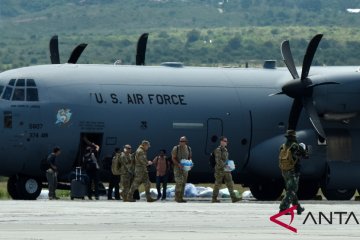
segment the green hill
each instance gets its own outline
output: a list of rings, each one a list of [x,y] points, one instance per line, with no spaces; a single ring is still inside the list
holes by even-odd
[[[360,38],[357,27],[360,23],[360,14],[350,13],[346,9],[360,7],[359,1],[351,0],[346,1],[334,0],[223,0],[141,0],[121,1],[109,0],[59,0],[55,1],[45,0],[28,1],[18,0],[0,0],[0,70],[29,65],[49,63],[48,42],[53,34],[59,34],[61,59],[65,63],[72,48],[80,42],[85,42],[89,45],[78,63],[111,63],[120,58],[124,64],[133,64],[135,60],[135,46],[138,36],[145,31],[150,33],[146,63],[149,65],[158,64],[164,61],[181,61],[188,65],[244,65],[246,61],[253,65],[260,65],[264,59],[276,59],[280,61],[280,52],[279,47],[282,40],[289,39],[298,65],[300,64],[308,41],[315,34],[320,32],[325,34],[315,58],[315,65],[357,65],[360,61],[358,57],[360,53]]]

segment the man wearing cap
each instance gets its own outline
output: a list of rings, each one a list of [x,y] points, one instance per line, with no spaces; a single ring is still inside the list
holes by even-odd
[[[184,203],[186,202],[183,198],[186,184],[188,176],[188,172],[183,170],[183,167],[180,162],[183,159],[192,160],[192,153],[191,149],[187,144],[187,138],[184,136],[182,136],[179,141],[179,145],[175,146],[172,150],[172,158],[174,169],[174,178],[176,183],[175,190],[175,201],[179,203]]]
[[[230,171],[225,171],[226,163],[229,154],[227,148],[228,140],[225,136],[221,136],[223,137],[220,137],[220,146],[218,147],[214,150],[215,160],[216,161],[214,177],[215,177],[215,183],[213,192],[212,201],[213,203],[217,203],[221,202],[217,199],[217,197],[219,193],[219,189],[221,186],[223,181],[224,181],[228,189],[233,203],[237,202],[241,200],[240,198],[236,197],[234,190],[234,183],[232,179],[232,176]]]
[[[150,184],[148,173],[147,166],[152,164],[152,162],[148,160],[146,155],[148,150],[150,146],[150,142],[146,140],[143,140],[141,144],[138,148],[135,153],[135,177],[130,189],[129,193],[127,195],[127,201],[134,202],[133,195],[136,189],[142,184],[144,183],[147,202],[152,202],[157,200],[151,198],[150,192],[150,188],[151,182]]]
[[[123,201],[126,201],[127,196],[129,192],[134,175],[134,167],[135,167],[131,152],[132,151],[132,147],[128,144],[126,144],[123,151],[120,156],[121,167],[120,170],[121,179],[122,187],[122,193]]]
[[[58,171],[56,159],[61,153],[61,151],[59,147],[54,147],[53,151],[49,154],[47,158],[48,168],[46,171],[46,175],[48,182],[48,186],[49,192],[48,197],[49,195],[49,200],[55,200],[59,199],[56,195],[57,181],[57,177]]]
[[[282,172],[282,175],[284,179],[286,193],[280,205],[280,212],[285,210],[289,208],[290,204],[297,205],[297,214],[300,215],[305,209],[301,207],[298,201],[297,195],[299,179],[299,174],[295,173],[299,170],[297,166],[299,162],[302,157],[307,157],[307,151],[301,147],[298,143],[296,137],[296,132],[293,130],[287,130],[285,137],[287,138],[286,143],[281,145],[280,149],[279,162],[279,166]]]

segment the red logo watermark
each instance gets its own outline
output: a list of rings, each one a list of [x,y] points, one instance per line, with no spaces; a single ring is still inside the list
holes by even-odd
[[[298,209],[297,208],[297,205],[294,205],[294,206],[270,217],[270,221],[271,221],[293,232],[297,233],[297,229],[291,226],[290,226],[294,219],[294,210]],[[291,217],[291,220],[289,224],[284,223],[277,219],[278,218],[284,215],[288,214],[289,213]]]

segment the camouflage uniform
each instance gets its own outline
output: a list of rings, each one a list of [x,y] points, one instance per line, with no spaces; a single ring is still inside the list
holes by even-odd
[[[288,170],[282,170],[282,175],[284,180],[286,193],[280,205],[280,211],[287,210],[290,206],[290,204],[299,206],[297,208],[298,215],[302,213],[301,212],[305,210],[299,204],[297,195],[299,180],[299,170],[300,159],[307,156],[307,152],[297,143],[296,138],[288,139],[285,145],[281,145],[280,151],[284,146],[290,149],[293,159],[296,163],[294,167]]]
[[[135,167],[134,174],[135,176],[133,181],[129,192],[127,195],[127,201],[136,201],[133,199],[133,195],[136,189],[142,184],[144,184],[145,188],[146,196],[148,202],[151,202],[155,200],[151,198],[150,193],[150,187],[151,183],[149,180],[148,172],[147,168],[148,164],[148,160],[146,155],[146,151],[144,149],[142,145],[141,144],[135,153]]]
[[[123,200],[126,201],[127,196],[129,192],[134,176],[134,162],[133,155],[131,154],[127,154],[123,152],[122,152],[120,156],[121,167],[120,170],[121,179],[122,187],[123,188],[122,191]]]
[[[228,155],[229,155],[226,147],[219,146],[219,147],[214,150],[215,160],[216,161],[214,177],[215,177],[215,182],[212,199],[212,202],[220,202],[217,198],[217,197],[219,193],[219,189],[221,186],[223,181],[224,181],[229,191],[232,201],[232,202],[236,202],[240,201],[240,198],[237,198],[234,191],[234,181],[233,183],[231,172],[228,172],[224,170],[224,169],[226,165],[226,160],[228,160]]]
[[[186,202],[183,198],[186,184],[188,176],[188,172],[181,169],[180,168],[179,166],[175,164],[174,167],[174,178],[176,183],[175,190],[175,201],[180,202]],[[179,144],[173,148],[172,152],[172,156],[176,158],[178,163],[183,159],[190,159],[192,154],[191,152],[191,148],[185,144],[182,148]]]
[[[121,158],[121,153],[115,153],[114,158],[113,156],[111,167],[111,171],[113,175],[120,175],[121,173],[121,163],[120,156]]]

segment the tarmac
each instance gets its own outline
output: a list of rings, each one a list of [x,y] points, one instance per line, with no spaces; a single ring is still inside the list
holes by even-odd
[[[220,203],[210,203],[210,199],[202,200],[192,200],[187,203],[176,203],[172,200],[149,203],[142,201],[131,203],[127,203],[102,199],[98,201],[80,200],[42,200],[32,201],[20,201],[8,200],[0,201],[0,239],[154,239],[158,240],[185,239],[200,239],[204,240],[221,239],[229,240],[236,239],[275,239],[313,239],[359,239],[360,233],[360,207],[358,201],[302,201],[303,205],[306,209],[302,215],[295,215],[291,227],[296,228],[297,234],[269,220],[271,216],[278,213],[279,202],[242,201],[237,203],[232,203],[227,200]],[[283,215],[278,219],[288,225],[291,219],[291,215]],[[323,216],[332,221],[326,221]],[[321,225],[319,219],[319,214],[321,218]]]

